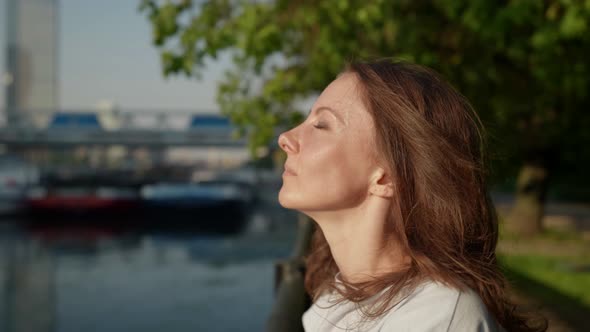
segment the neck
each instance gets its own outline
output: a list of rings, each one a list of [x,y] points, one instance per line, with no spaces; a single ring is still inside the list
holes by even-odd
[[[404,267],[407,257],[392,236],[386,236],[391,232],[387,230],[387,222],[391,222],[388,217],[391,204],[390,200],[375,196],[370,196],[359,205],[351,208],[335,211],[305,212],[318,223],[329,245],[331,252],[340,271],[342,279],[349,282],[360,282],[367,281],[384,274],[394,272]]]

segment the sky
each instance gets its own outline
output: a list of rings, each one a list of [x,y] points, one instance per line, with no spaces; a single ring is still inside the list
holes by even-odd
[[[201,80],[187,78],[180,76],[166,79],[162,77],[158,50],[151,44],[151,28],[145,15],[137,11],[139,0],[58,0],[60,10],[58,79],[59,83],[59,106],[62,110],[93,109],[101,102],[112,102],[122,110],[172,110],[210,113],[218,110],[215,99],[217,81],[222,79],[223,71],[230,67],[230,61],[225,58],[208,66]],[[5,20],[6,10],[6,0],[0,0],[0,43],[2,50],[0,58],[3,73],[5,69],[5,58],[4,49],[6,34]],[[4,89],[0,93],[0,103],[4,105]]]

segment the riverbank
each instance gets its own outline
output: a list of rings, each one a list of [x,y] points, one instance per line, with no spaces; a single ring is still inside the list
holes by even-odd
[[[500,263],[513,287],[512,292],[515,300],[527,310],[539,312],[549,320],[549,332],[590,331],[590,321],[586,318],[590,312],[590,238],[586,221],[590,219],[590,213],[586,214],[587,208],[583,206],[573,209],[561,209],[564,205],[552,205],[544,219],[545,232],[536,236],[523,238],[501,231],[500,240],[497,251]],[[500,215],[506,212],[500,209]]]

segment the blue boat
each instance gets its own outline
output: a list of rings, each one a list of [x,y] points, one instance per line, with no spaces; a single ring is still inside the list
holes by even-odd
[[[146,220],[164,226],[184,226],[206,231],[235,232],[241,230],[246,222],[248,213],[255,202],[254,188],[249,184],[214,180],[197,183],[159,183],[146,185],[141,188],[140,195]]]

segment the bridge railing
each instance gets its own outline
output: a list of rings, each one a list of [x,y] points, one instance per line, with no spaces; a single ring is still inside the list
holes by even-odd
[[[234,135],[235,128],[226,117],[217,114],[168,111],[125,111],[115,110],[94,112],[86,111],[54,111],[29,110],[25,111],[4,113],[4,121],[0,121],[0,144],[6,144],[15,146],[62,145],[111,145],[115,144],[130,145],[177,146],[243,146],[247,143],[244,138],[236,140]]]
[[[232,127],[228,120],[214,111],[207,111],[197,110],[193,111],[181,110],[124,110],[114,109],[110,110],[22,110],[0,111],[0,129],[9,128],[22,128],[42,130],[51,129],[55,127],[64,128],[64,127],[89,129],[94,127],[109,131],[120,130],[148,130],[163,131],[188,130],[195,129],[195,119],[217,119],[216,128],[220,129],[220,124],[224,124],[228,127]]]

